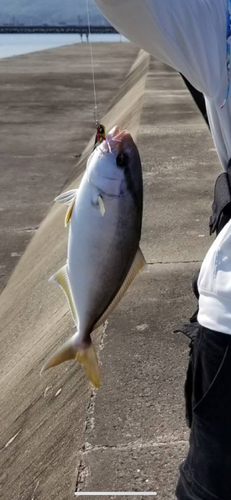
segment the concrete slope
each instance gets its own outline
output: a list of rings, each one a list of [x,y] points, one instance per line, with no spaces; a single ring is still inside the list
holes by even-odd
[[[48,278],[64,264],[66,257],[67,233],[64,229],[64,219],[65,209],[61,206],[55,204],[28,246],[1,296],[0,312],[1,324],[0,341],[1,364],[0,399],[1,444],[0,465],[0,496],[5,500],[16,498],[22,500],[36,499],[45,500],[70,500],[74,494],[84,438],[83,434],[85,427],[86,417],[92,390],[81,367],[74,363],[69,363],[47,373],[41,379],[39,373],[44,359],[60,344],[73,333],[73,323],[63,295],[60,290],[48,284]],[[149,57],[142,52],[132,67],[126,81],[114,102],[110,101],[111,108],[103,120],[108,128],[116,124],[126,127],[134,133],[138,128],[149,61]],[[71,187],[78,186],[79,180],[76,174],[82,171],[88,154],[92,147],[92,141],[76,168],[75,179]],[[99,344],[103,332],[102,328],[94,337],[94,341]]]
[[[93,112],[94,104],[90,50],[89,44],[84,43],[78,45],[40,52],[35,54],[0,60],[0,134],[1,138],[0,147],[0,225],[1,229],[0,252],[0,292],[6,284],[9,276],[29,242],[47,213],[54,198],[71,177],[76,177],[80,171],[76,167],[76,163],[94,130]],[[107,44],[101,43],[93,46],[98,105],[102,117],[111,104],[124,80],[139,49],[130,44],[116,43]]]
[[[184,416],[183,388],[188,357],[188,341],[180,335],[173,334],[173,329],[191,316],[196,308],[196,302],[191,291],[191,280],[211,242],[208,226],[214,181],[220,170],[211,137],[179,75],[168,67],[152,59],[146,85],[138,139],[144,173],[144,214],[141,247],[150,266],[150,272],[137,278],[128,291],[121,304],[109,320],[101,342],[102,384],[101,390],[92,394],[87,416],[82,458],[78,472],[77,491],[81,496],[81,492],[101,491],[118,492],[157,492],[157,500],[171,500],[175,498],[174,492],[178,474],[178,466],[187,453],[188,445],[188,433]]]

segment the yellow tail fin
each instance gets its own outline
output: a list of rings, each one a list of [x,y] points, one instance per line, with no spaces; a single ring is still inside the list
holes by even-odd
[[[75,359],[83,366],[89,379],[95,387],[95,388],[99,388],[100,384],[100,376],[98,362],[95,350],[91,341],[89,345],[83,347],[83,346],[77,344],[76,339],[76,334],[64,344],[46,361],[41,370],[41,374],[45,371],[50,368],[58,365],[68,360]]]
[[[88,347],[83,349],[79,349],[76,355],[76,360],[83,365],[84,368],[89,379],[95,387],[95,388],[99,388],[100,384],[100,376],[98,362],[95,350],[93,345],[92,342],[91,343]]]

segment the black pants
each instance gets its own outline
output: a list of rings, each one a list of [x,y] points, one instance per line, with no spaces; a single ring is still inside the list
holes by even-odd
[[[180,468],[180,477],[176,492],[178,500],[231,500],[231,335],[216,332],[200,326],[199,332],[194,344],[192,356],[192,393],[191,397],[192,407],[192,419],[189,454]]]

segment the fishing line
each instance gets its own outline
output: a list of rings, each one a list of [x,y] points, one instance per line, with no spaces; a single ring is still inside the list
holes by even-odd
[[[90,49],[91,64],[92,74],[93,89],[94,97],[94,101],[95,105],[94,110],[94,116],[96,127],[99,122],[99,115],[97,101],[96,87],[95,80],[94,64],[93,53],[91,38],[90,18],[89,5],[89,0],[86,0],[87,17],[88,25],[88,30]]]
[[[99,114],[97,100],[95,77],[94,64],[93,51],[91,39],[90,15],[89,6],[89,0],[86,0],[87,19],[88,23],[88,36],[90,47],[91,66],[92,74],[93,89],[94,99],[95,105],[93,114],[95,122],[96,132],[94,147],[94,149],[96,148],[98,144],[102,143],[106,138],[106,130],[104,125],[100,123],[99,118]]]

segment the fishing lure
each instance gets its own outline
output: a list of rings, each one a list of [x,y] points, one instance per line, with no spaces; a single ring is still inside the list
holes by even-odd
[[[95,149],[97,145],[102,143],[106,138],[106,130],[105,126],[101,124],[99,123],[100,122],[96,123],[96,134],[95,138],[94,149]]]

